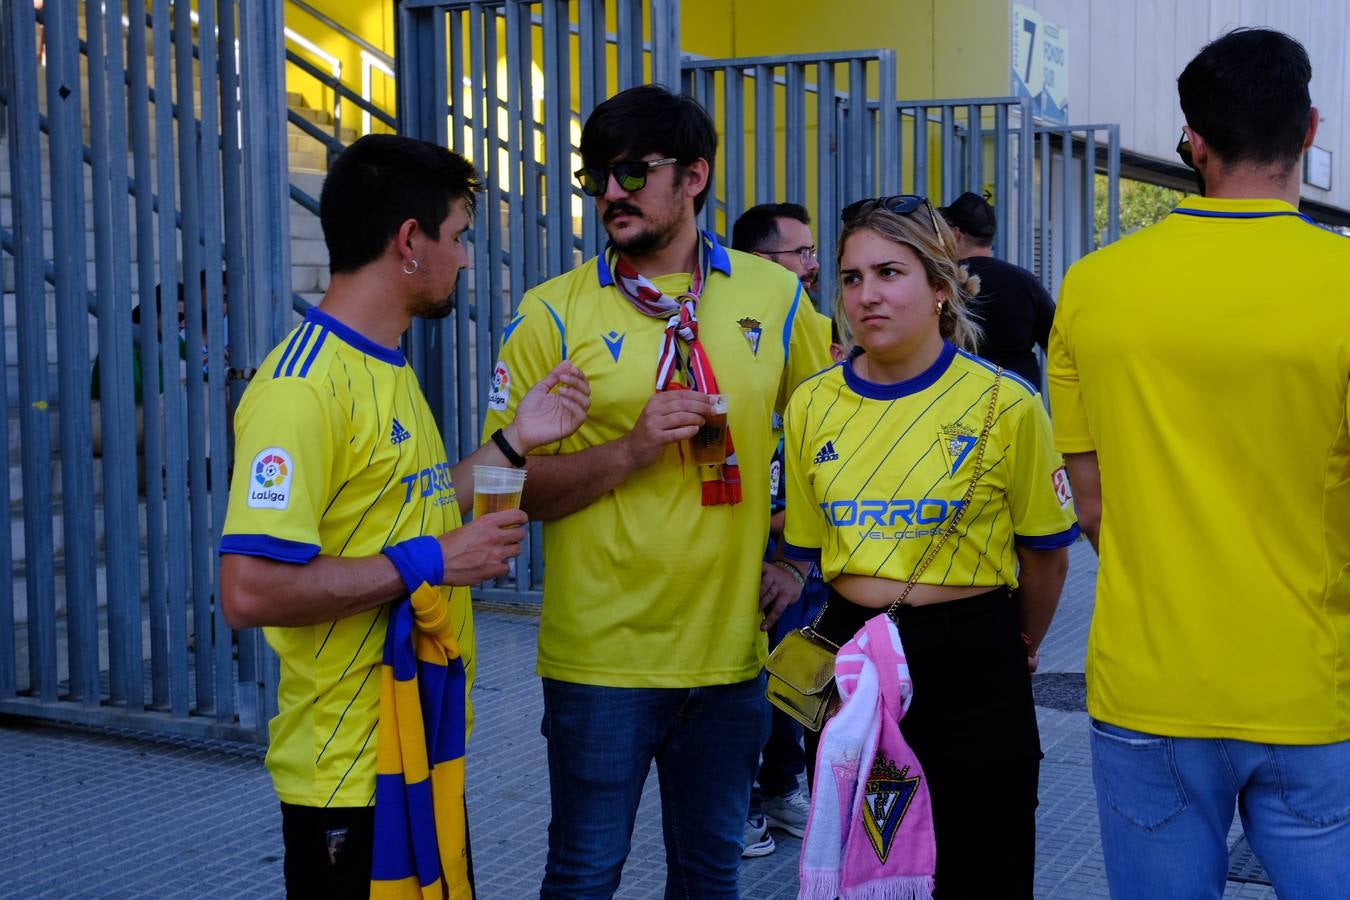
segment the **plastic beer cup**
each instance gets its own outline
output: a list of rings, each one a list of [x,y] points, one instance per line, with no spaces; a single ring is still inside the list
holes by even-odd
[[[473,513],[475,519],[487,514],[503,510],[519,508],[523,485],[526,475],[526,469],[475,465],[473,469],[474,483],[474,502]]]
[[[691,457],[696,465],[720,465],[726,462],[725,437],[726,433],[727,397],[723,394],[708,394],[714,408],[690,442]]]

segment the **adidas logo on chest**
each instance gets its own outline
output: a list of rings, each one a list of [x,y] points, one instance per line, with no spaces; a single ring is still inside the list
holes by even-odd
[[[397,418],[393,418],[390,440],[391,445],[397,445],[411,438],[411,433],[401,424]]]
[[[834,461],[838,461],[839,457],[834,447],[832,440],[827,440],[814,457],[814,462],[817,464]]]

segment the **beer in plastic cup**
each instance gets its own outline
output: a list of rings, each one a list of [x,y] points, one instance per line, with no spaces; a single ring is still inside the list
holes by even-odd
[[[704,423],[690,442],[691,456],[696,465],[719,465],[726,462],[725,440],[726,432],[727,396],[722,394],[708,394],[713,406],[712,412],[707,415]]]
[[[473,513],[475,519],[487,514],[503,510],[519,508],[523,485],[526,475],[526,469],[475,465],[473,469],[474,481],[474,506]]]

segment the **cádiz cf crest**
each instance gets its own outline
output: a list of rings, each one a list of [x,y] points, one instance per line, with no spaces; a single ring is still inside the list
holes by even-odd
[[[751,348],[753,354],[757,356],[758,351],[762,334],[762,323],[758,320],[751,317],[745,317],[738,320],[738,324]]]
[[[949,466],[949,474],[954,476],[978,441],[978,436],[974,430],[958,422],[940,427],[939,443],[946,455]]]
[[[863,812],[864,826],[879,860],[884,863],[899,831],[903,819],[918,789],[920,781],[920,776],[909,776],[910,766],[897,769],[894,763],[878,752],[865,785],[865,802]]]

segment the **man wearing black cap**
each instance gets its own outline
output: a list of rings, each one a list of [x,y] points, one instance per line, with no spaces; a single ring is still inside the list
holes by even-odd
[[[997,228],[994,210],[984,198],[972,192],[966,192],[940,211],[952,229],[957,241],[956,252],[971,273],[980,276],[981,291],[970,309],[983,325],[984,333],[978,349],[978,354],[1027,380],[1038,391],[1041,387],[1041,369],[1032,346],[1047,347],[1056,304],[1032,272],[993,256],[992,245]]]

